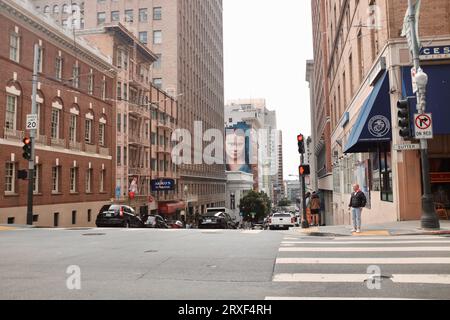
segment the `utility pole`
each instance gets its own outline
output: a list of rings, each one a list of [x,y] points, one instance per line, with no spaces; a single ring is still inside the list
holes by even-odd
[[[306,189],[305,176],[301,174],[299,174],[301,186],[302,198],[302,209],[303,213],[302,226],[303,229],[307,229],[310,227],[309,224],[307,217],[306,197]],[[301,157],[301,165],[305,164],[304,163],[304,155],[302,152]]]
[[[31,159],[29,160],[28,183],[28,190],[27,213],[27,225],[33,225],[33,197],[35,166],[35,142],[36,138],[37,130],[33,128],[30,130],[31,150]],[[31,114],[35,115],[37,111],[37,105],[36,101],[38,80],[39,62],[39,45],[35,43],[34,50],[34,61],[33,65],[32,88],[32,97]]]
[[[408,0],[408,12],[409,38],[410,49],[413,57],[414,67],[417,73],[416,78],[418,90],[417,93],[417,110],[419,114],[424,114],[426,109],[426,87],[428,80],[427,76],[420,67],[420,46],[416,27],[417,25],[416,7],[419,1],[414,5],[412,0]],[[431,188],[430,170],[428,154],[428,143],[426,139],[421,139],[420,142],[421,148],[422,180],[424,193],[422,199],[422,210],[421,225],[423,229],[440,229],[440,223],[433,202],[433,198]]]

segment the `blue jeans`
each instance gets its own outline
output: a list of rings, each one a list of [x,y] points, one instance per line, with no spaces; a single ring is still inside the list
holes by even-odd
[[[360,229],[361,227],[361,221],[362,209],[360,208],[352,208],[352,209],[353,227],[356,229]]]

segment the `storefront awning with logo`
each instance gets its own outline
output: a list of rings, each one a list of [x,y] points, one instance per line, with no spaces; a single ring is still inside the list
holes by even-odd
[[[433,114],[433,127],[434,135],[445,135],[450,134],[450,64],[442,64],[438,65],[421,66],[422,68],[428,76],[429,80],[427,88],[426,101],[427,99],[426,112]],[[411,68],[409,67],[402,68],[403,88],[403,96],[414,96],[412,87],[411,72]],[[411,114],[417,113],[416,108],[416,99],[411,99]]]
[[[174,214],[178,211],[176,210],[185,210],[186,204],[185,206],[185,202],[181,201],[175,202],[177,201],[173,202],[160,202],[158,206],[158,208],[159,214],[163,214],[167,215]]]
[[[348,154],[353,153],[360,153],[376,151],[379,145],[390,142],[392,138],[391,112],[389,86],[389,77],[386,71],[380,78],[375,85],[361,108],[360,113],[354,125],[344,149],[344,153]]]

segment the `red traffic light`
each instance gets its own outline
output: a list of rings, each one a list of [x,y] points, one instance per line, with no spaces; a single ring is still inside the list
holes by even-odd
[[[298,141],[300,142],[304,141],[304,136],[302,135],[298,135],[297,138]]]
[[[310,166],[308,165],[303,165],[299,166],[299,172],[300,176],[305,176],[310,175]]]
[[[26,145],[32,144],[31,143],[31,139],[27,137],[23,139],[23,143]]]

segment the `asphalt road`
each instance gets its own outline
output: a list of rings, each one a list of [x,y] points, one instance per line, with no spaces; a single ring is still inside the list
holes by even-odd
[[[29,229],[12,231],[0,231],[0,299],[55,299],[200,300],[326,299],[368,298],[419,299],[450,299],[450,238],[436,237],[326,238],[303,237],[295,231],[232,231],[105,229],[69,230],[65,229]],[[371,266],[376,266],[385,278],[368,279],[373,271],[367,268]]]

